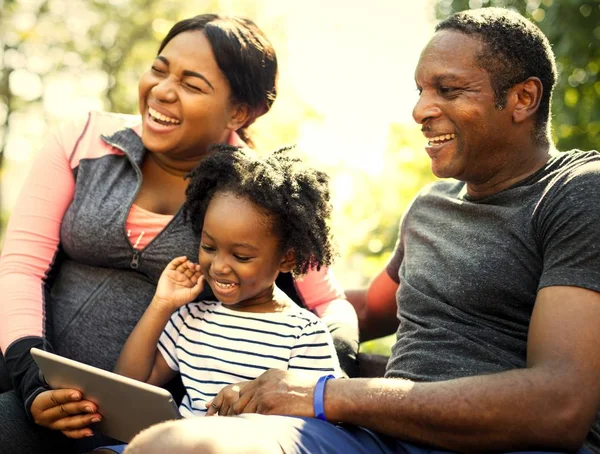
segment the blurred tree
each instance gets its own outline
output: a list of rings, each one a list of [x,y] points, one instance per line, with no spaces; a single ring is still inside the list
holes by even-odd
[[[137,83],[139,76],[153,59],[160,40],[177,20],[195,14],[194,5],[154,0],[94,0],[86,2],[74,2],[70,0],[0,0],[0,136],[0,178],[3,170],[5,148],[10,138],[10,124],[16,118],[38,119],[46,126],[60,120],[55,113],[56,104],[60,102],[50,88],[50,82],[82,80],[87,76],[102,87],[102,93],[96,93],[103,103],[99,108],[126,113],[135,113],[137,109]],[[219,1],[203,2],[203,8],[212,9]],[[43,131],[28,131],[33,136],[43,139]],[[0,205],[0,213],[6,215]]]
[[[600,56],[600,3],[595,0],[437,0],[436,5],[437,18],[442,19],[455,12],[471,8],[491,6],[507,7],[516,10],[536,23],[546,35],[552,44],[556,57],[559,74],[559,79],[554,94],[552,107],[553,113],[553,135],[558,148],[564,150],[575,148],[600,150]]]

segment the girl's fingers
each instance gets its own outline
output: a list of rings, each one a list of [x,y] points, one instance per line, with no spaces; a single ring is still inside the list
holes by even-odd
[[[175,258],[169,263],[168,267],[172,269],[177,269],[180,265],[186,261],[187,261],[187,257],[185,256],[180,256]]]

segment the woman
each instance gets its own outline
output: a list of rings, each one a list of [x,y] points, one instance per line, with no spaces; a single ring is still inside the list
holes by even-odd
[[[140,118],[106,113],[92,113],[80,123],[66,125],[55,133],[36,161],[10,221],[0,265],[0,344],[15,390],[0,395],[0,445],[9,452],[46,452],[60,449],[77,450],[70,439],[91,436],[89,425],[99,417],[94,404],[69,390],[48,391],[28,351],[34,345],[110,371],[126,338],[152,298],[160,272],[175,255],[184,255],[197,262],[198,239],[181,214],[187,182],[183,177],[202,160],[211,144],[222,143],[245,146],[247,126],[270,109],[276,95],[277,60],[272,46],[257,26],[246,19],[204,15],[176,23],[160,45],[157,57],[139,82]],[[301,282],[286,282],[289,293],[328,322],[338,319],[349,334],[343,343],[352,351],[356,343],[356,316],[327,271],[312,272]],[[83,450],[97,442],[91,439]]]

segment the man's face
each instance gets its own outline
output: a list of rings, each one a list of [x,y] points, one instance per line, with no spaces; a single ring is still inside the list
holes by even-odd
[[[426,150],[431,159],[433,173],[440,178],[454,178],[471,183],[481,183],[487,181],[506,165],[508,153],[506,138],[510,131],[512,120],[510,112],[496,108],[494,94],[488,73],[477,64],[476,58],[482,48],[481,41],[462,33],[444,30],[436,33],[422,53],[415,74],[415,79],[420,96],[413,110],[413,118],[420,124],[428,143]]]

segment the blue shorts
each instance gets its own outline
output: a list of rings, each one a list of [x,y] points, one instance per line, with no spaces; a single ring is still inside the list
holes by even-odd
[[[450,454],[450,452],[428,448],[397,440],[391,437],[375,433],[371,430],[356,426],[343,424],[337,425],[314,418],[279,416],[267,416],[255,414],[243,414],[238,417],[257,422],[263,427],[267,427],[286,454],[337,454],[341,452],[345,454]],[[105,449],[110,449],[117,453],[122,454],[126,445],[102,447]],[[535,451],[521,451],[510,454],[559,454],[554,453]],[[583,448],[578,451],[578,454],[585,454],[589,452]]]
[[[246,414],[239,416],[251,420],[255,420],[263,426],[269,426],[269,431],[276,439],[285,454],[337,454],[341,452],[345,454],[450,454],[450,451],[443,451],[432,448],[428,448],[397,440],[392,437],[386,436],[361,427],[343,424],[337,425],[314,418],[278,416],[268,416],[253,414]],[[551,454],[545,452],[533,451],[528,451],[527,454]],[[588,454],[588,450],[580,449],[577,454]],[[515,453],[514,454],[526,454],[526,452]]]

